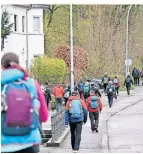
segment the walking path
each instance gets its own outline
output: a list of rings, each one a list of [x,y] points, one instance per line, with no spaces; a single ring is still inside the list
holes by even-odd
[[[126,93],[127,92],[120,92],[120,95],[116,101],[115,99],[112,108],[109,108],[108,105],[107,97],[103,96],[102,98],[103,106],[102,114],[101,112],[100,116],[99,133],[92,133],[90,127],[90,122],[89,118],[87,122],[83,127],[81,141],[79,153],[94,153],[109,152],[108,145],[108,141],[107,137],[108,135],[107,126],[106,122],[111,115],[113,115],[121,110],[126,107],[132,104],[134,99],[135,100],[136,100],[136,96],[132,93],[132,95],[128,97]],[[56,148],[46,147],[41,146],[41,152],[46,153],[46,152],[51,153],[70,153],[72,152],[71,148],[70,139],[70,134],[69,134],[62,144],[61,147]],[[141,91],[143,91],[143,89],[138,90]],[[115,122],[118,123],[118,121]]]

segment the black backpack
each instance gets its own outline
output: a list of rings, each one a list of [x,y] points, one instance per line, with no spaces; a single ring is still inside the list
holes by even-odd
[[[126,79],[126,84],[130,84],[131,82],[131,80],[128,76]]]

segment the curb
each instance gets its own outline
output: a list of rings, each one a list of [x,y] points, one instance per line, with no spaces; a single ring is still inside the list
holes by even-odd
[[[54,142],[52,142],[52,138],[51,137],[47,143],[46,142],[46,147],[60,147],[61,143],[62,143],[69,133],[69,130],[71,129],[67,128],[66,128],[62,135],[63,136],[61,136]]]
[[[109,153],[108,144],[108,137],[107,136],[109,135],[105,134],[102,136],[102,153]]]

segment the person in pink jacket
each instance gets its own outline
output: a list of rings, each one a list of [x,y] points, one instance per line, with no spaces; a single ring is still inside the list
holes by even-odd
[[[36,128],[33,132],[26,135],[20,136],[21,137],[14,135],[16,136],[9,136],[5,134],[2,131],[1,136],[1,152],[5,152],[7,153],[11,152],[24,153],[36,153],[40,151],[41,138],[40,133],[38,128]],[[17,81],[18,81],[19,78],[22,82],[27,81],[28,77],[30,78],[29,73],[25,70],[19,65],[19,57],[14,53],[8,53],[4,55],[1,60],[1,64],[3,69],[3,71],[1,74],[2,78],[1,82],[1,86],[5,86],[7,83]],[[38,99],[40,104],[36,109],[39,114],[39,121],[40,123],[45,122],[48,120],[48,110],[43,93],[42,92],[39,84],[38,81],[31,79],[32,80],[35,82],[35,86],[37,93]],[[17,75],[16,77],[16,71],[19,75],[20,73],[20,77]],[[6,76],[5,74],[10,74]],[[19,143],[20,141],[20,144],[16,144]]]

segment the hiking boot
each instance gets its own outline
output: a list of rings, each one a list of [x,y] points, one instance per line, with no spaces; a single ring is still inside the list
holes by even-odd
[[[99,129],[95,128],[95,131],[98,132],[98,130]]]

